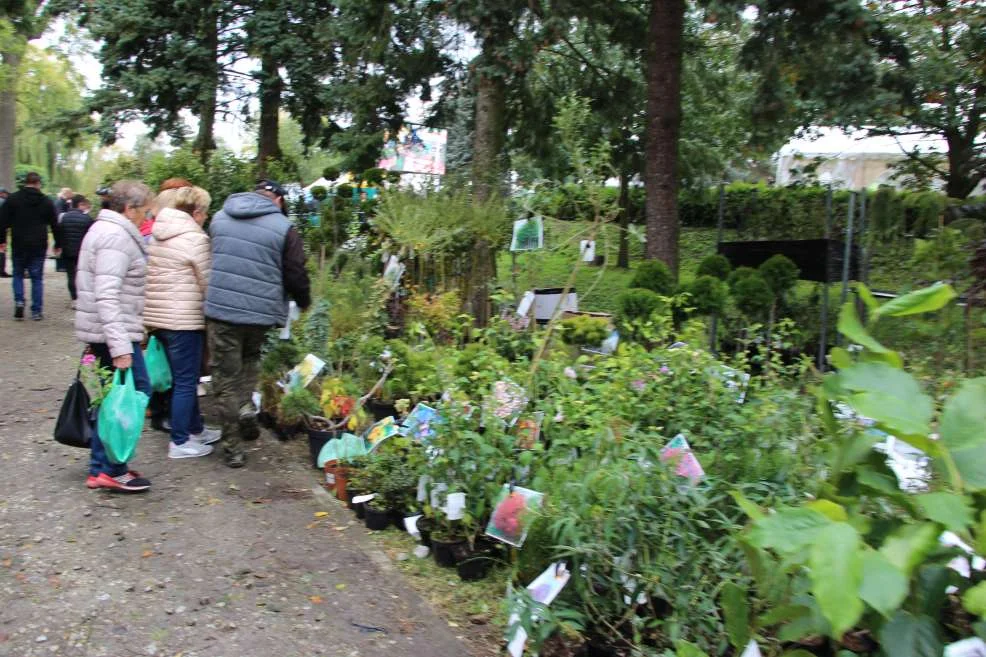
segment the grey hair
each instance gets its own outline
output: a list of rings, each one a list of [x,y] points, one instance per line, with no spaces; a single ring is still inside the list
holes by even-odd
[[[123,180],[113,184],[110,189],[109,199],[109,209],[116,212],[122,213],[127,207],[135,208],[150,204],[154,195],[148,186],[136,180]]]

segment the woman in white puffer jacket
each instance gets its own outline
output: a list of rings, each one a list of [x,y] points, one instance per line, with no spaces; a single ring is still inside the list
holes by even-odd
[[[210,238],[202,228],[211,199],[208,193],[199,187],[189,186],[164,191],[158,197],[156,203],[158,210],[149,243],[144,315],[144,323],[164,345],[172,371],[173,386],[171,394],[169,458],[187,458],[208,455],[212,450],[211,444],[220,439],[220,432],[205,428],[198,402],[197,389],[204,345],[205,325],[203,307],[211,266]]]

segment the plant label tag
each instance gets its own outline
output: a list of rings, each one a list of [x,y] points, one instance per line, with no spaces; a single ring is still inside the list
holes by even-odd
[[[358,504],[365,503],[375,499],[376,495],[375,493],[371,493],[373,494],[368,494],[356,496],[352,498],[352,504]]]
[[[417,522],[422,516],[421,514],[410,517],[404,518],[404,524],[407,532],[411,535],[415,537],[419,537],[420,533],[417,527]]]
[[[754,640],[750,640],[750,641],[743,652],[740,657],[762,657],[761,651],[760,651],[758,646]]]
[[[535,296],[534,292],[529,290],[523,296],[517,308],[517,315],[523,317],[527,316],[530,312],[535,300]]]
[[[945,647],[944,657],[986,657],[986,643],[981,638],[976,637],[963,640],[949,645]]]
[[[464,517],[466,498],[466,494],[461,492],[449,494],[446,499],[446,503],[445,512],[449,520],[460,520]]]
[[[326,473],[325,478],[327,486],[334,487],[336,483],[336,478],[334,473]]]
[[[416,500],[419,502],[424,502],[427,498],[427,486],[429,479],[426,475],[419,476],[417,487],[417,493]]]

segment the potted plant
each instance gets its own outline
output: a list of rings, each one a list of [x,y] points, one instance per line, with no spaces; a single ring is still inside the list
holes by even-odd
[[[297,388],[284,393],[279,402],[277,408],[275,432],[282,439],[288,439],[297,433],[305,425],[309,416],[318,413],[320,409],[315,395],[308,388]]]
[[[360,474],[359,480],[361,485],[366,487],[368,493],[372,493],[376,496],[366,504],[366,527],[374,531],[384,529],[390,525],[396,511],[402,513],[406,509],[410,492],[414,487],[417,479],[415,471],[407,462],[400,447],[384,450],[371,456]]]
[[[318,455],[325,444],[330,440],[338,438],[342,431],[359,432],[368,424],[368,417],[363,409],[359,406],[357,398],[351,393],[353,385],[341,377],[333,377],[322,380],[318,414],[314,414],[307,419],[307,430],[313,466],[317,468]]]
[[[302,356],[300,348],[292,341],[277,340],[266,350],[261,362],[259,378],[259,391],[261,395],[261,406],[258,421],[273,429],[279,404],[284,392],[278,383],[288,371],[300,362]]]

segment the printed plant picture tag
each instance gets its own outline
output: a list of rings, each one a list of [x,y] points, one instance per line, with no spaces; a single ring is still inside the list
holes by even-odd
[[[393,417],[387,417],[368,428],[365,438],[371,452],[387,439],[399,433],[399,429]]]
[[[678,434],[670,443],[662,449],[660,456],[662,463],[672,462],[676,467],[675,471],[679,476],[686,477],[694,484],[701,480],[704,476],[704,471],[691,449],[684,435]]]
[[[536,412],[532,416],[520,418],[517,422],[515,430],[517,439],[516,448],[523,450],[530,450],[534,448],[540,437],[540,432],[544,417],[544,412]]]
[[[567,570],[565,562],[556,562],[551,565],[526,587],[535,601],[548,607],[570,581],[571,573]],[[522,627],[518,627],[507,648],[509,654],[513,657],[522,657],[528,636],[527,632]],[[509,618],[508,627],[515,625],[520,619],[520,615],[514,611]],[[530,620],[537,620],[536,614],[532,614]]]
[[[543,493],[520,487],[505,484],[494,505],[494,510],[486,529],[486,535],[515,547],[521,547],[526,539],[530,525],[534,518],[534,511],[542,506],[544,497]]]

